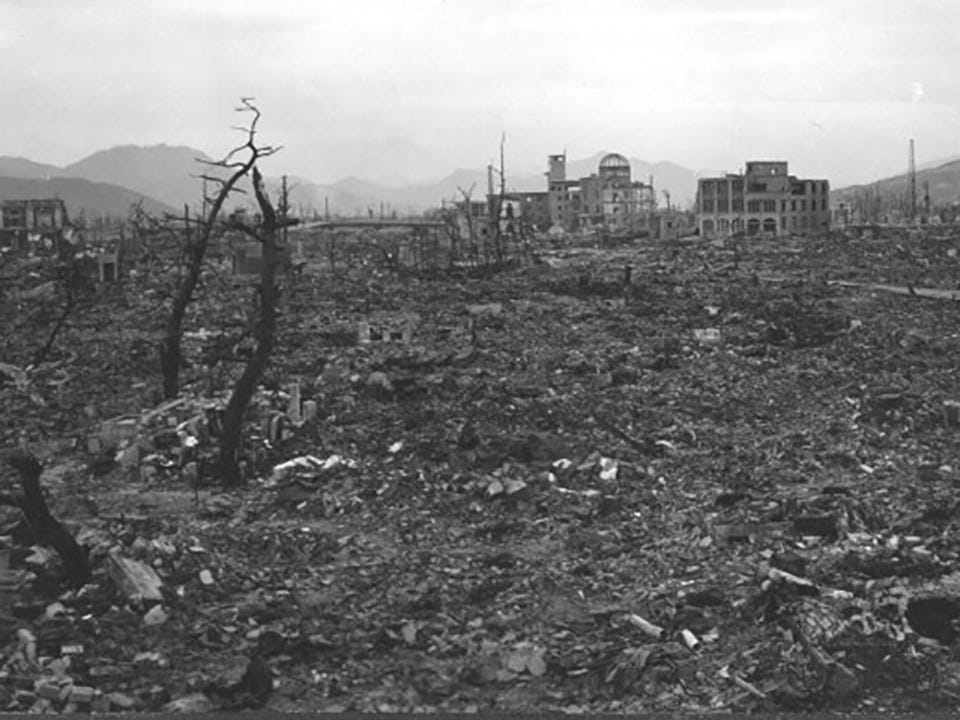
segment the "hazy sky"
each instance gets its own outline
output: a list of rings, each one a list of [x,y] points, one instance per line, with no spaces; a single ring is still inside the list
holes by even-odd
[[[918,164],[960,153],[960,2],[953,0],[339,0],[0,0],[0,91],[3,113],[0,153],[63,165],[115,144],[185,144],[219,156],[236,140],[234,108],[240,95],[254,96],[263,112],[262,140],[286,147],[266,169],[328,182],[350,175],[368,178],[436,179],[458,167],[481,168],[496,157],[502,131],[506,133],[507,172],[545,170],[546,155],[566,149],[572,159],[606,149],[651,161],[670,160],[695,170],[736,171],[746,159],[786,159],[795,174],[830,178],[836,186],[903,172],[907,165],[909,137],[915,137]]]

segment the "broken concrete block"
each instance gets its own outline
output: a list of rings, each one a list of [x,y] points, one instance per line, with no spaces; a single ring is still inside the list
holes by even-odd
[[[113,549],[108,556],[108,573],[122,593],[130,599],[141,598],[145,600],[162,601],[162,581],[153,568],[144,563],[121,556],[118,549]]]
[[[140,461],[140,447],[136,444],[131,444],[121,450],[118,459],[119,464],[125,468],[133,468],[138,466]]]
[[[270,418],[267,436],[270,443],[275,444],[282,441],[285,435],[285,425],[287,421],[286,416],[281,414],[277,414]]]
[[[295,425],[301,424],[302,420],[301,389],[299,382],[292,384],[288,406],[288,416],[291,422]]]
[[[23,689],[17,689],[14,695],[14,701],[21,707],[31,706],[36,702],[37,698],[36,693]]]
[[[377,388],[392,392],[393,387],[387,374],[381,371],[373,371],[368,377],[366,383],[367,387],[372,388]]]
[[[70,701],[79,704],[88,704],[92,702],[96,692],[94,688],[90,686],[78,686],[76,685],[71,688],[70,696],[69,697]]]
[[[752,542],[758,539],[773,537],[778,538],[786,537],[793,529],[792,521],[762,523],[758,522],[750,522],[727,524],[717,524],[712,526],[711,531],[715,541],[719,543],[742,542]]]
[[[721,344],[722,340],[721,334],[719,328],[707,328],[703,329],[694,329],[693,334],[698,343],[705,346],[715,346]]]
[[[108,695],[107,696],[112,707],[122,710],[128,710],[134,708],[137,704],[137,700],[130,696],[120,692],[113,692]]]
[[[61,687],[58,683],[47,680],[38,680],[35,688],[35,692],[38,697],[52,701],[56,701],[60,699]]]
[[[105,448],[114,448],[120,445],[123,441],[131,439],[137,434],[139,427],[139,418],[131,416],[120,416],[122,417],[113,418],[102,422],[99,435],[100,440]]]
[[[52,711],[54,706],[53,701],[47,698],[38,698],[30,708],[29,707],[28,713],[32,715],[41,715]]]
[[[20,300],[36,300],[52,298],[56,292],[56,281],[48,281],[28,290],[19,293]]]
[[[489,303],[485,304],[480,304],[468,305],[467,308],[468,315],[475,316],[500,316],[503,312],[503,307],[502,303]]]
[[[163,624],[168,619],[168,615],[161,605],[156,605],[145,614],[143,618],[143,622],[145,626],[155,626]]]
[[[206,713],[211,711],[214,707],[213,702],[205,695],[201,691],[172,700],[161,708],[161,712],[168,713]]]
[[[303,417],[302,419],[304,423],[308,423],[312,421],[317,417],[318,405],[316,401],[308,400],[303,403]]]

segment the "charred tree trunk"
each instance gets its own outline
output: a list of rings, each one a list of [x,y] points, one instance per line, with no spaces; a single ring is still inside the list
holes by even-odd
[[[188,265],[186,274],[179,284],[165,328],[164,336],[160,348],[160,357],[164,394],[167,399],[174,399],[179,394],[179,372],[182,362],[181,342],[183,321],[199,280],[204,258],[212,235],[215,223],[224,202],[238,180],[246,174],[257,158],[255,154],[223,184],[200,228],[199,237],[191,243],[188,252]]]
[[[21,480],[22,495],[13,498],[13,502],[23,513],[35,543],[53,548],[61,558],[69,580],[74,589],[81,587],[90,580],[91,571],[86,550],[79,545],[69,530],[50,513],[39,483],[42,467],[35,457],[24,453],[18,453],[9,458],[9,464],[19,472]]]
[[[269,361],[275,341],[280,290],[276,282],[276,277],[281,255],[278,240],[280,230],[277,215],[264,189],[262,177],[258,168],[253,166],[253,188],[263,219],[258,234],[263,246],[260,274],[259,303],[259,316],[255,331],[257,346],[235,385],[226,409],[220,436],[219,477],[225,485],[235,487],[240,485],[244,479],[240,474],[239,459],[244,415],[258,383]]]
[[[89,278],[85,274],[84,269],[76,257],[71,246],[66,241],[62,241],[58,253],[57,283],[63,288],[64,296],[64,302],[63,307],[44,344],[33,355],[30,364],[35,366],[43,363],[53,349],[56,340],[79,303],[82,295],[89,293],[91,289]]]
[[[174,399],[179,394],[179,373],[182,362],[182,350],[181,345],[183,321],[199,280],[206,251],[215,228],[217,219],[225,202],[239,180],[250,172],[259,158],[272,154],[277,148],[257,146],[255,140],[256,126],[260,116],[259,111],[249,98],[244,98],[240,110],[254,112],[254,118],[247,131],[247,142],[229,153],[223,160],[209,164],[215,167],[233,169],[228,179],[205,175],[203,179],[213,181],[219,185],[219,192],[209,204],[205,195],[204,204],[206,212],[199,229],[199,235],[188,247],[188,265],[187,272],[178,285],[159,350],[164,392],[166,399]],[[247,160],[240,162],[231,162],[232,156],[244,150],[250,151]]]

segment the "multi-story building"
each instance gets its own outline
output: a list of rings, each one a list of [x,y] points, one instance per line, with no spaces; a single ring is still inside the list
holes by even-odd
[[[24,246],[30,236],[49,238],[59,237],[67,225],[67,213],[63,200],[55,198],[39,199],[9,200],[0,201],[0,245]]]
[[[656,209],[656,197],[652,183],[648,184],[632,180],[629,161],[621,154],[611,153],[601,159],[597,173],[580,179],[570,180],[566,178],[566,154],[548,156],[547,182],[548,186],[548,210],[551,223],[566,230],[601,226],[616,230],[639,231],[649,231],[652,216]]]
[[[788,163],[781,161],[749,161],[743,174],[728,174],[722,177],[703,178],[698,181],[697,206],[697,224],[702,237],[725,237],[737,235],[777,237],[794,234],[807,235],[825,232],[830,227],[829,182],[824,179],[802,179],[788,174]]]

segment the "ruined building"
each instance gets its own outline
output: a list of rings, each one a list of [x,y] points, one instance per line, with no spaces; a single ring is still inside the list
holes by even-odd
[[[656,209],[656,197],[652,182],[648,184],[632,180],[630,162],[621,154],[611,153],[601,159],[597,173],[579,179],[571,180],[566,179],[566,154],[548,156],[549,168],[547,172],[549,213],[552,224],[566,230],[570,230],[600,226],[615,230],[641,233],[650,231],[652,217]]]
[[[726,237],[736,235],[777,237],[794,234],[809,235],[827,231],[830,225],[829,182],[824,179],[802,179],[788,174],[788,163],[781,161],[749,161],[743,174],[728,174],[722,177],[703,178],[698,181],[697,206],[697,224],[702,237]]]
[[[31,237],[52,240],[60,238],[67,225],[67,215],[64,203],[59,199],[29,199],[25,200],[0,200],[0,246],[23,248]]]
[[[491,165],[487,167],[488,176],[487,197],[487,211],[488,217],[496,216],[499,207],[501,231],[505,232],[512,221],[517,220],[525,226],[534,230],[547,230],[550,225],[550,220],[548,204],[548,193],[544,191],[520,191],[503,189],[502,196],[495,177],[496,169]]]

